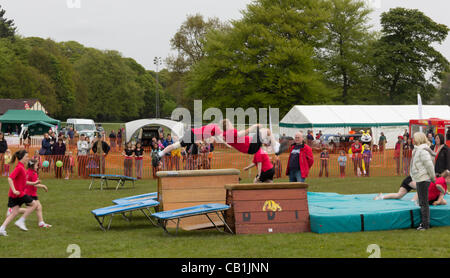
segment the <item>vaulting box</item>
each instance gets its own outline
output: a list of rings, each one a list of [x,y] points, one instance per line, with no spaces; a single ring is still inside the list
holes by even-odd
[[[225,184],[238,183],[239,179],[240,171],[236,169],[215,169],[213,170],[195,170],[173,171],[161,171],[157,173],[158,181],[158,198],[159,204],[158,211],[165,211],[211,203],[218,203],[225,204],[226,196]],[[192,216],[194,217],[185,218],[180,221],[180,227],[185,230],[192,230],[212,227],[211,222],[204,216]],[[223,224],[215,215],[210,215],[211,219],[218,225]],[[172,223],[167,227],[173,227],[177,226]]]
[[[310,226],[307,195],[307,191],[308,185],[304,183],[275,183],[271,184],[228,184],[224,186],[227,191],[226,203],[232,207],[226,213],[226,222],[236,234],[256,234],[279,233],[293,233],[310,232]]]

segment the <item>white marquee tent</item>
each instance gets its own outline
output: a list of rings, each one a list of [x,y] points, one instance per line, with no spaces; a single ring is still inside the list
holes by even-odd
[[[178,136],[178,138],[182,138],[184,131],[184,127],[183,123],[164,119],[141,119],[143,120],[138,120],[126,123],[125,126],[126,142],[129,142],[134,134],[144,127],[147,126],[165,127],[170,129],[172,134]]]
[[[322,130],[322,134],[337,134],[335,133],[347,134],[352,129],[371,129],[373,135],[374,143],[378,145],[378,139],[382,131],[387,139],[387,148],[393,148],[398,136],[403,134],[405,129],[408,129],[410,119],[419,119],[418,105],[394,105],[390,106],[376,105],[335,106],[331,105],[317,106],[307,106],[297,105],[292,108],[281,121],[279,125],[281,134],[294,137],[296,132],[303,131],[305,135],[307,130],[313,130],[314,134]],[[450,119],[450,106],[446,105],[423,105],[423,119],[435,118]]]

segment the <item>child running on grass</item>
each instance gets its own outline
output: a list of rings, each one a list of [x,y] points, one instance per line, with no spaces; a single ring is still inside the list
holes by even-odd
[[[11,221],[19,214],[20,206],[25,203],[25,204],[29,204],[22,217],[17,221],[15,223],[16,226],[25,231],[29,230],[26,228],[25,221],[29,214],[35,210],[37,206],[37,204],[30,196],[25,194],[26,186],[28,182],[24,165],[28,163],[28,152],[25,150],[18,150],[12,157],[11,163],[14,163],[16,159],[19,160],[17,165],[11,174],[8,178],[10,189],[8,194],[9,198],[8,202],[8,206],[11,210],[8,209],[7,216],[4,222],[0,227],[0,236],[7,236],[6,228]]]
[[[43,213],[42,206],[38,198],[37,192],[37,188],[41,188],[48,192],[48,188],[43,184],[42,185],[38,175],[39,167],[38,161],[32,159],[28,162],[27,169],[27,185],[25,190],[25,194],[29,196],[37,203],[36,212],[38,219],[38,226],[42,228],[49,228],[53,226],[44,222],[43,217]],[[24,207],[19,210],[20,213],[24,213],[27,211]]]

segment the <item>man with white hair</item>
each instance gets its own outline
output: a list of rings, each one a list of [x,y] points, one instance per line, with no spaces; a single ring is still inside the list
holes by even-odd
[[[308,176],[310,168],[313,167],[314,159],[311,147],[304,143],[303,133],[298,131],[295,135],[294,142],[290,149],[290,153],[287,166],[286,173],[289,176],[290,182],[304,182]]]

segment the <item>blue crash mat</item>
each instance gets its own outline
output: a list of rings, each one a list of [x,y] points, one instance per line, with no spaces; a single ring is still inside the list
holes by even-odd
[[[117,199],[112,201],[113,203],[118,204],[125,204],[129,203],[145,201],[150,200],[157,200],[157,192],[152,192],[154,193],[150,193],[139,195],[128,197]]]
[[[349,232],[372,231],[403,229],[417,227],[421,223],[420,208],[411,200],[415,193],[410,193],[406,195],[400,200],[372,200],[378,194],[352,195],[342,195],[334,193],[320,193],[308,192],[308,199],[311,227],[311,231],[317,233],[328,233]],[[440,206],[430,206],[431,226],[450,226],[450,205]],[[450,204],[450,199],[447,194],[445,200]]]

